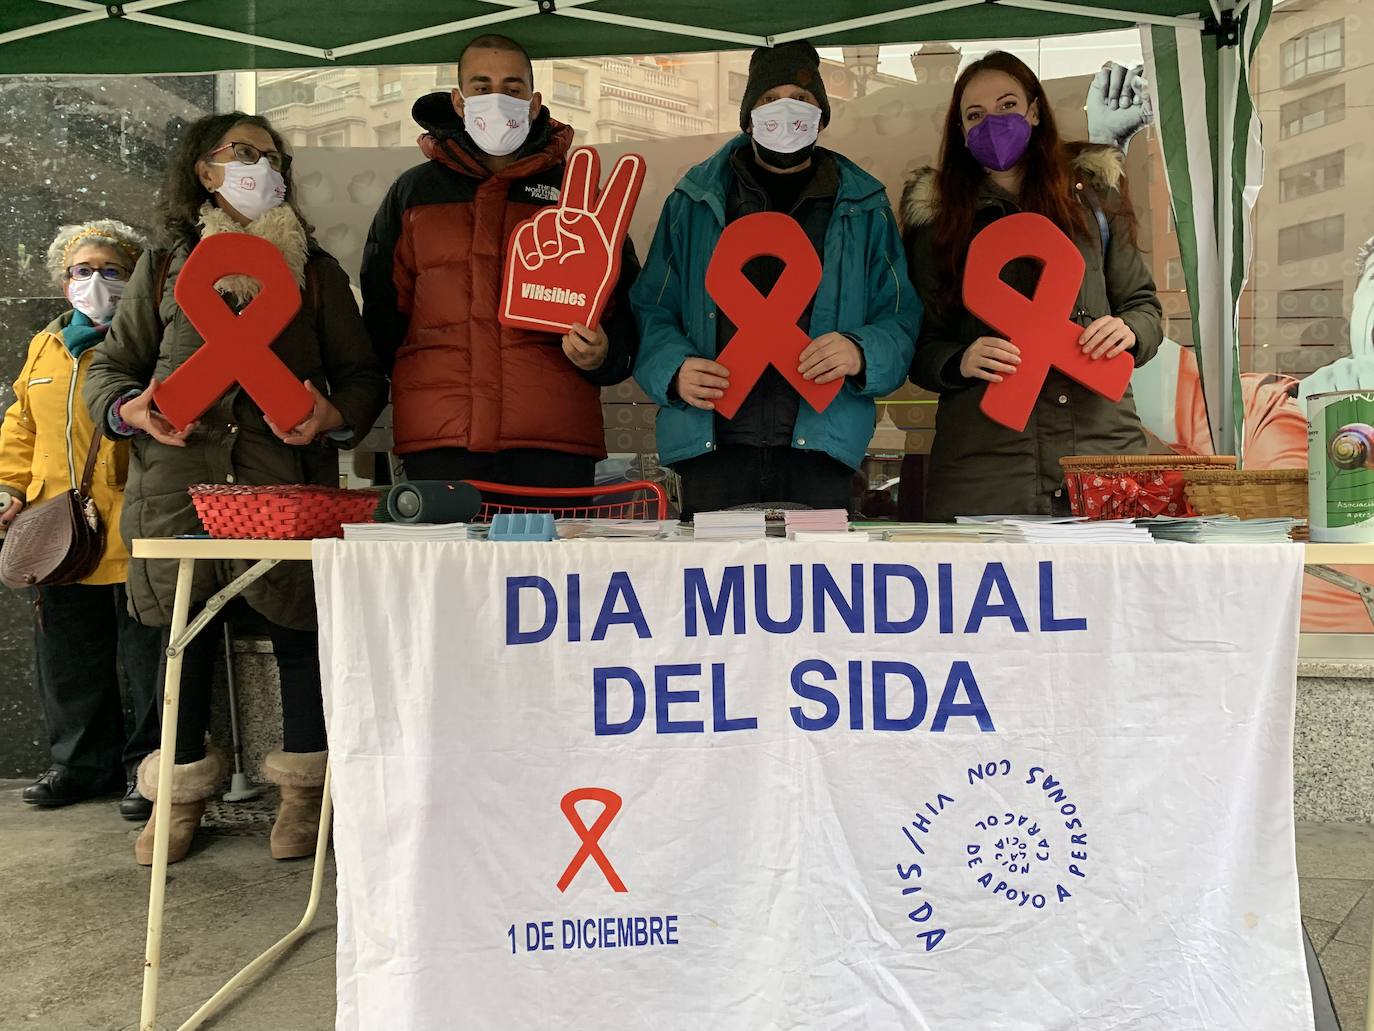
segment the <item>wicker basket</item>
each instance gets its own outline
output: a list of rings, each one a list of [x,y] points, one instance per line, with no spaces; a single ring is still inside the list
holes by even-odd
[[[1185,473],[1187,499],[1200,515],[1231,515],[1242,519],[1288,517],[1307,520],[1309,507],[1307,470],[1303,469],[1263,470],[1204,470],[1189,470]]]
[[[211,537],[233,539],[307,539],[342,536],[343,523],[372,522],[378,506],[380,493],[369,490],[347,490],[317,486],[285,485],[248,486],[244,485],[205,484],[190,486],[189,491],[198,516]]]
[[[1184,471],[1203,468],[1234,469],[1237,460],[1232,456],[1114,455],[1110,456],[1069,456],[1061,459],[1073,514],[1091,519],[1138,518],[1157,515],[1174,516],[1195,515],[1185,495]]]

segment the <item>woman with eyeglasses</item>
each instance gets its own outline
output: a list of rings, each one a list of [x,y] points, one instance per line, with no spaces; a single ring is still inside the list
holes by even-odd
[[[366,434],[386,401],[386,385],[343,269],[317,243],[294,201],[289,161],[282,138],[265,119],[236,112],[204,118],[188,127],[171,158],[161,196],[165,239],[139,261],[107,338],[97,350],[84,391],[86,404],[116,435],[133,438],[129,482],[121,527],[125,539],[164,538],[203,532],[186,488],[199,483],[338,485],[337,449]],[[207,236],[246,233],[275,245],[301,292],[300,309],[271,349],[315,396],[313,412],[296,427],[274,426],[243,390],[233,387],[194,424],[179,431],[156,409],[156,388],[205,343],[174,295],[178,277],[189,255]],[[318,831],[326,753],[312,573],[307,563],[282,563],[247,589],[242,597],[267,623],[281,680],[283,747],[267,755],[263,774],[281,788],[281,802],[271,835],[271,855],[278,860],[313,855]],[[210,797],[224,776],[223,753],[206,742],[217,634],[212,623],[184,651],[167,861],[184,859]],[[177,562],[132,560],[129,597],[135,617],[169,635]],[[250,563],[200,563],[193,589],[193,603],[200,603],[247,569]],[[229,275],[213,285],[228,306],[242,312],[262,286],[249,275]],[[139,784],[145,796],[156,799],[158,754],[154,751],[139,768]],[[153,820],[148,821],[134,848],[138,863],[152,864]]]
[[[37,680],[49,736],[51,767],[21,794],[24,802],[39,807],[59,807],[104,794],[124,792],[119,811],[128,819],[146,819],[152,807],[135,786],[137,765],[157,744],[156,681],[160,643],[158,631],[142,626],[128,616],[125,589],[129,553],[117,532],[130,445],[106,437],[98,443],[91,493],[106,533],[103,556],[94,571],[80,583],[31,589],[35,622]],[[16,398],[0,425],[0,526],[7,527],[24,508],[57,497],[79,485],[95,435],[95,425],[78,396],[93,361],[92,348],[102,340],[146,241],[125,224],[104,219],[61,228],[47,252],[48,271],[71,307],[32,338],[24,365],[13,387]],[[133,732],[127,734],[117,670],[121,652],[134,718]]]

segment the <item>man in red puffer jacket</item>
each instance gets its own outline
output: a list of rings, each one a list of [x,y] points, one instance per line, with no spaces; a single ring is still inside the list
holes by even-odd
[[[507,243],[516,225],[559,199],[565,159],[574,138],[573,127],[554,121],[533,89],[531,60],[521,46],[504,36],[474,38],[459,57],[460,89],[426,96],[415,103],[412,116],[427,130],[418,143],[429,161],[406,172],[393,184],[370,229],[362,264],[363,315],[393,388],[395,447],[410,479],[474,479],[539,487],[591,486],[597,460],[606,456],[599,388],[625,380],[633,365],[639,339],[627,295],[640,266],[627,239],[618,283],[598,328],[576,326],[566,335],[506,327],[498,323]]]

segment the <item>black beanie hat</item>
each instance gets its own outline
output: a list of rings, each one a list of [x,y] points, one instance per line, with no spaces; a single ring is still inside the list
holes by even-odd
[[[751,112],[758,101],[768,90],[783,85],[794,85],[807,90],[813,94],[821,111],[821,126],[825,128],[830,118],[830,106],[820,68],[820,58],[815,48],[808,41],[798,40],[771,47],[756,48],[751,55],[748,79],[741,105],[740,124],[742,131],[749,132]]]

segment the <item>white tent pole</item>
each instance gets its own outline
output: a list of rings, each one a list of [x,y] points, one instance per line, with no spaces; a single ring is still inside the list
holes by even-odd
[[[110,17],[105,5],[84,0],[39,0],[52,5],[81,11],[85,13],[42,23],[0,34],[0,46],[23,39],[44,35],[83,25],[102,21]],[[185,0],[131,0],[126,6],[126,10],[141,10],[185,2]]]
[[[996,6],[1022,9],[1109,20],[1117,20],[1134,25],[1145,24],[1195,30],[1201,32],[1204,26],[1202,20],[1196,17],[1181,18],[1130,11],[1122,11],[1098,8],[1076,4],[1057,2],[1053,0],[989,0]]]
[[[1237,300],[1232,294],[1235,216],[1234,205],[1234,163],[1232,158],[1237,103],[1238,45],[1218,46],[1219,105],[1215,165],[1218,188],[1218,226],[1217,239],[1220,279],[1219,334],[1221,377],[1220,436],[1226,451],[1240,454],[1240,444],[1235,435],[1238,414],[1235,410],[1236,344],[1236,324]]]
[[[561,3],[554,15],[575,19],[686,36],[698,39],[735,43],[753,47],[770,45],[770,38],[751,34],[737,33],[699,26],[686,25],[601,12],[576,9],[567,9],[566,4]]]
[[[935,2],[813,27],[776,34],[770,38],[775,45],[826,33],[846,31],[871,27],[896,21],[924,16],[981,4],[988,0],[937,0]]]
[[[372,40],[341,46],[327,52],[335,60],[382,48],[401,45],[455,32],[513,21],[541,14],[537,0],[483,0],[494,5],[509,8],[504,11],[498,11]],[[559,14],[566,8],[575,8],[583,4],[598,2],[598,0],[561,0]]]
[[[125,13],[124,20],[215,39],[223,40],[326,60],[330,58],[330,52],[322,48],[273,39],[161,16],[137,13]]]

